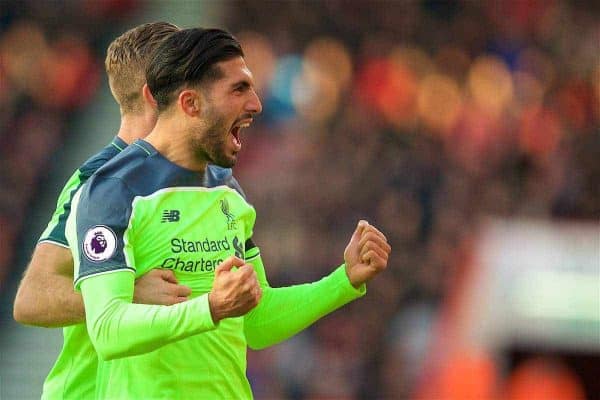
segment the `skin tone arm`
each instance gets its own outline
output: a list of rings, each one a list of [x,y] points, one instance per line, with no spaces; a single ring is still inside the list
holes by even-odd
[[[61,327],[84,322],[85,316],[83,300],[80,294],[75,292],[73,288],[73,261],[70,249],[48,242],[44,242],[37,245],[29,265],[20,284],[15,300],[13,314],[16,321],[23,324],[44,327]],[[159,269],[154,269],[138,279],[135,283],[134,302],[148,304],[171,305],[185,301],[191,292],[189,288],[178,284],[172,271]]]

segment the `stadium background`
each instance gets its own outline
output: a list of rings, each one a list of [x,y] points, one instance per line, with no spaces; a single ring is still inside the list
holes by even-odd
[[[522,0],[490,1],[343,1],[312,2],[91,0],[85,1],[4,1],[0,1],[0,370],[0,399],[38,398],[44,378],[61,346],[60,330],[18,327],[10,315],[15,288],[40,232],[50,216],[60,187],[79,164],[109,141],[118,128],[118,110],[108,91],[102,65],[107,44],[122,32],[144,21],[165,20],[184,26],[224,26],[241,38],[263,102],[264,112],[244,137],[244,152],[235,173],[258,212],[256,234],[273,286],[316,280],[336,266],[357,219],[364,217],[385,231],[394,249],[388,271],[370,283],[367,297],[330,316],[287,343],[259,352],[250,352],[248,373],[258,399],[451,398],[535,398],[535,393],[567,399],[598,398],[600,361],[600,7],[592,1]]]

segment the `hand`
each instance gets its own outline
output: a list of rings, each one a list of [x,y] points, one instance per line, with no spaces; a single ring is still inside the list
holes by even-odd
[[[223,261],[215,270],[215,278],[212,289],[208,298],[212,317],[214,322],[218,323],[221,319],[240,316],[244,315],[258,304],[262,295],[262,291],[258,282],[254,269],[251,264],[246,264],[239,258],[232,256]],[[238,267],[237,271],[232,271],[232,267]]]
[[[391,247],[387,242],[386,236],[366,221],[361,220],[351,238],[351,239],[344,252],[344,258],[346,266],[346,273],[351,284],[356,288],[361,286],[387,267],[388,258],[391,251]]]
[[[191,293],[191,289],[187,286],[179,285],[177,280],[172,270],[164,269],[153,269],[136,280],[133,299],[134,303],[161,305],[172,305],[186,301]]]

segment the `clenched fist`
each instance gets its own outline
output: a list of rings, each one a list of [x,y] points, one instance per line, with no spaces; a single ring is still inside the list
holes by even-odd
[[[366,221],[361,220],[352,236],[350,241],[345,250],[344,254],[344,258],[346,266],[346,272],[352,285],[357,288],[371,279],[376,275],[387,267],[388,259],[391,249],[384,234]]]
[[[221,319],[240,316],[244,315],[259,303],[262,293],[257,277],[252,265],[246,264],[239,258],[232,256],[223,261],[215,270],[215,277],[212,289],[208,296],[211,313],[214,323],[218,323]],[[238,270],[232,271],[233,267],[238,267]]]

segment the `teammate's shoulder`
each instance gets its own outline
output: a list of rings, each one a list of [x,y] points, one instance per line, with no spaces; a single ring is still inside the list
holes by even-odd
[[[145,151],[138,146],[137,141],[111,158],[97,170],[96,175],[106,178],[116,178],[126,180],[131,176],[135,176],[138,172],[139,168],[143,165],[148,155]]]
[[[119,154],[127,145],[126,143],[116,137],[113,141],[98,152],[86,160],[79,168],[80,173],[85,176],[89,177],[109,161]]]

